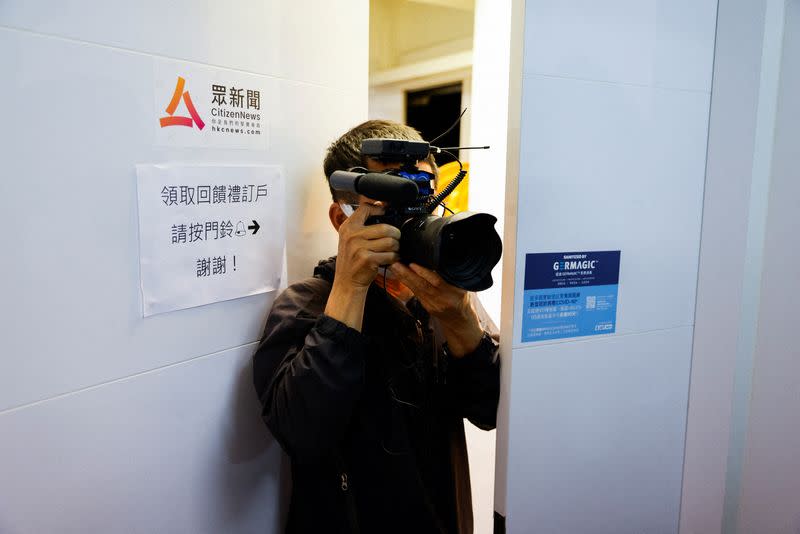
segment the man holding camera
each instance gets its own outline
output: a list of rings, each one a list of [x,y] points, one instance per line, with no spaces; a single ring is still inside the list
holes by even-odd
[[[499,391],[497,330],[471,293],[446,283],[437,273],[419,265],[400,263],[400,230],[388,224],[366,224],[369,217],[383,214],[386,205],[363,196],[332,190],[333,202],[329,209],[330,220],[339,234],[338,256],[319,263],[313,277],[291,286],[276,299],[267,321],[264,337],[254,358],[254,382],[262,404],[264,420],[292,461],[293,490],[286,531],[290,533],[472,533],[472,514],[463,417],[484,429],[494,428]],[[415,129],[388,121],[369,121],[350,130],[329,147],[324,166],[328,181],[333,172],[360,166],[377,173],[401,165],[360,156],[361,141],[368,138],[422,139]],[[417,164],[420,170],[436,172],[431,156]]]

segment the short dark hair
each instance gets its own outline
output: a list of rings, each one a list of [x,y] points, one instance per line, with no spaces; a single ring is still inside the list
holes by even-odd
[[[353,167],[366,166],[366,160],[360,155],[361,143],[364,139],[373,138],[388,138],[412,140],[423,140],[421,133],[412,127],[396,122],[388,120],[369,120],[354,127],[341,136],[328,147],[323,166],[326,179],[334,201],[344,200],[351,201],[348,194],[330,189],[330,177],[336,170],[346,170]],[[433,156],[429,155],[426,159],[435,173],[437,169]]]

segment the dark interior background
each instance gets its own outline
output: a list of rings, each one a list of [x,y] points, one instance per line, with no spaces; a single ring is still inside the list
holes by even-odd
[[[437,137],[450,127],[458,118],[461,111],[462,85],[459,81],[459,83],[413,91],[406,92],[406,123],[420,131],[425,140],[430,141]],[[434,144],[439,147],[459,146],[460,140],[460,127],[456,126]],[[434,157],[438,166],[454,160],[448,154],[439,154]],[[458,157],[458,151],[452,152]]]

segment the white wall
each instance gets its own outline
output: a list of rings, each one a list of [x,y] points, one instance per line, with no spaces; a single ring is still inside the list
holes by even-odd
[[[510,115],[505,252],[502,324],[504,330],[502,424],[498,429],[498,484],[495,507],[507,519],[507,532],[584,533],[677,532],[678,526],[706,153],[717,1],[650,1],[529,0],[515,3],[512,33],[524,47],[524,58],[512,64],[510,110],[521,109],[518,124]],[[526,252],[621,250],[616,334],[536,343],[520,343],[524,263]]]
[[[769,146],[767,173],[769,185],[764,204],[762,264],[757,300],[743,303],[743,314],[758,309],[752,356],[752,385],[741,476],[738,514],[735,532],[743,534],[756,533],[795,534],[800,531],[800,467],[797,456],[800,445],[800,351],[796,342],[797,307],[793,297],[800,291],[800,252],[797,246],[800,227],[800,184],[797,167],[798,141],[800,134],[800,1],[790,0],[777,6],[778,15],[784,14],[783,26],[775,29],[782,38],[778,45],[779,72],[777,94],[772,93],[774,125],[774,140]]]
[[[370,0],[370,60],[369,115],[370,119],[387,119],[405,123],[406,113],[405,98],[407,92],[456,83],[462,83],[462,107],[471,107],[471,77],[474,11],[463,7],[437,5],[436,1],[394,0]],[[460,123],[460,139],[467,139],[470,131],[471,114],[467,114]],[[464,152],[464,161],[469,160],[469,155]]]
[[[735,532],[752,368],[757,296],[761,273],[761,257],[774,117],[774,102],[777,91],[778,63],[770,50],[780,39],[781,14],[766,5],[779,8],[783,1],[720,0],[719,4],[701,243],[693,356],[685,457],[680,529],[681,533]]]
[[[5,252],[0,290],[3,294],[0,381],[0,533],[77,532],[277,532],[282,506],[281,453],[260,422],[248,366],[273,295],[260,295],[142,319],[139,285],[135,164],[143,162],[252,162],[284,165],[286,180],[286,209],[296,224],[289,224],[289,281],[308,275],[319,257],[335,253],[335,239],[326,217],[327,191],[320,166],[325,146],[341,132],[366,117],[368,4],[365,0],[332,3],[265,1],[200,4],[190,1],[109,3],[93,0],[45,3],[14,1],[0,3],[0,101],[4,102],[0,210],[14,227],[0,237]],[[266,151],[158,147],[154,143],[154,61],[158,57],[237,70],[262,78],[269,91],[261,97],[269,126],[269,145]],[[337,60],[346,57],[347,76]]]
[[[370,74],[393,69],[403,65],[412,65],[429,60],[471,50],[472,44],[472,33],[474,16],[472,10],[442,5],[426,0],[421,1],[409,0],[370,0],[370,29],[369,33],[370,59]]]
[[[682,502],[681,532],[686,534],[716,532],[728,534],[795,533],[800,529],[800,472],[796,458],[800,438],[796,406],[800,400],[798,350],[793,344],[796,312],[791,296],[797,293],[800,276],[796,247],[798,220],[797,152],[800,76],[800,6],[796,0],[765,0],[757,2],[720,0],[703,225],[697,313]]]
[[[491,213],[499,218],[495,229],[503,236],[505,201],[506,148],[508,108],[508,88],[510,53],[511,0],[477,0],[475,7],[475,17],[469,137],[462,137],[464,145],[492,146],[489,150],[469,151],[470,170],[469,201],[471,211]],[[484,432],[468,424],[467,429],[470,458],[470,468],[473,487],[473,503],[476,534],[492,533],[494,502],[496,431]],[[500,324],[500,302],[502,283],[502,262],[493,270],[494,286],[480,294],[480,300],[496,323]]]
[[[470,193],[470,210],[491,213],[499,218],[495,228],[503,236],[508,124],[508,93],[509,89],[511,6],[511,0],[478,0],[476,4],[475,41],[473,52],[472,98],[470,134],[463,143],[478,146],[489,145],[491,149],[470,151]],[[502,275],[502,262],[493,272],[495,285],[481,294],[481,300],[496,323],[500,323]]]

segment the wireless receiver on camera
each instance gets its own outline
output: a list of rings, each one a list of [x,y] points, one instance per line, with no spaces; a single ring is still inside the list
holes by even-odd
[[[431,213],[439,206],[444,206],[444,200],[467,174],[462,167],[456,177],[436,195],[433,187],[434,175],[418,168],[416,163],[426,159],[431,151],[450,153],[447,148],[431,147],[428,142],[397,139],[363,139],[361,149],[362,157],[388,163],[400,163],[399,167],[380,172],[370,172],[362,168],[333,172],[330,178],[330,186],[336,190],[360,194],[375,200],[389,201],[384,215],[369,217],[367,224],[383,223],[392,225],[401,230],[399,254],[402,262],[419,264],[434,270],[448,283],[472,291],[487,289],[493,284],[491,270],[499,261],[502,251],[502,242],[494,227],[496,218],[490,214],[463,212],[442,218]],[[465,148],[489,148],[485,147],[460,147]]]
[[[430,151],[430,144],[425,141],[418,141],[394,139],[375,138],[362,140],[361,153],[364,156],[382,161],[389,161],[400,162],[409,161],[413,162],[424,160],[428,155]]]

